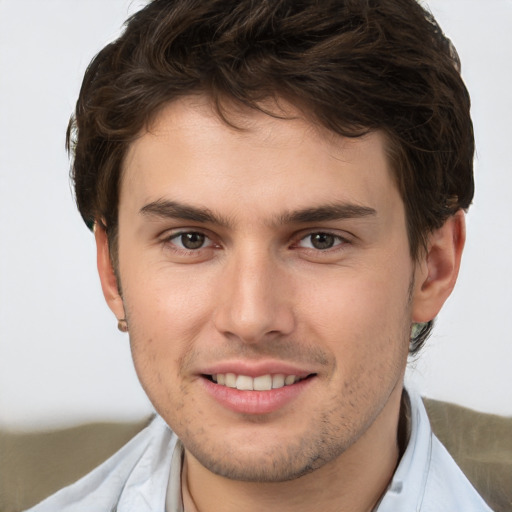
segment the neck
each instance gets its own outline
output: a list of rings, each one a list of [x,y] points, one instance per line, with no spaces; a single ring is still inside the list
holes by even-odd
[[[321,510],[325,512],[372,512],[386,490],[396,468],[401,453],[398,442],[400,409],[402,390],[401,386],[394,390],[387,404],[369,428],[353,445],[337,458],[311,473],[291,481],[267,483],[235,481],[216,475],[205,468],[189,453],[185,451],[184,482],[189,494],[185,493],[185,511],[210,512],[237,512],[241,510],[252,512],[263,510],[285,512],[304,512],[314,510]]]

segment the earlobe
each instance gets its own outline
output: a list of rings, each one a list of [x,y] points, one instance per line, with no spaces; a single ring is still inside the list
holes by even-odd
[[[465,218],[463,210],[459,210],[456,214],[447,219],[443,226],[430,235],[427,252],[416,266],[412,318],[413,322],[426,322],[435,318],[446,300],[451,293],[457,280],[465,239]]]
[[[108,306],[119,320],[125,318],[124,306],[117,282],[117,278],[113,268],[110,253],[108,238],[105,229],[96,222],[94,229],[97,253],[97,265],[103,293]]]

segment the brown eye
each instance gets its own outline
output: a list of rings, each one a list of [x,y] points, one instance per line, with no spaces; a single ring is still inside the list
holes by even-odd
[[[341,245],[347,241],[341,236],[326,232],[314,232],[316,233],[311,233],[306,236],[300,241],[299,245],[304,248],[313,249],[320,251],[325,251]]]
[[[316,233],[311,235],[310,236],[310,242],[312,247],[319,250],[324,250],[329,249],[333,247],[336,241],[336,236],[326,233]]]
[[[182,231],[175,234],[168,238],[168,241],[179,250],[196,250],[204,248],[212,245],[211,240],[204,234],[200,232],[188,231]]]
[[[201,248],[204,245],[206,237],[202,233],[194,232],[186,233],[181,234],[179,238],[182,246],[186,249],[193,250]]]

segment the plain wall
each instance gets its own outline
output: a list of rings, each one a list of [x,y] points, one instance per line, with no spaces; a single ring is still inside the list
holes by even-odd
[[[86,65],[107,41],[115,37],[128,14],[136,11],[142,2],[123,0],[0,0],[0,426],[29,429],[75,424],[86,420],[139,418],[151,409],[133,371],[127,336],[117,332],[116,321],[104,303],[96,273],[94,240],[76,212],[68,178],[69,163],[64,150],[64,134]],[[440,315],[435,332],[421,356],[411,366],[409,379],[423,394],[491,412],[512,415],[512,338],[511,334],[512,282],[511,130],[512,97],[510,93],[512,52],[512,1],[506,0],[433,0],[428,3],[459,52],[463,65],[463,74],[473,99],[473,114],[477,143],[476,177],[477,193],[468,217],[468,242],[457,288]]]

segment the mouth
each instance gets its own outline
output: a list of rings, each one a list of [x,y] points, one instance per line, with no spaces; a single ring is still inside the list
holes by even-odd
[[[233,365],[223,364],[224,368],[213,368],[200,374],[206,393],[224,408],[246,415],[263,415],[283,410],[290,404],[302,396],[308,396],[307,391],[314,383],[318,374],[300,370],[291,366],[286,370],[286,364],[269,362],[265,364],[266,368],[256,368],[255,366],[244,368],[244,364],[237,363]],[[234,370],[236,366],[240,367],[236,374]],[[272,370],[272,366],[278,367]]]
[[[292,374],[288,375],[282,374],[266,374],[254,377],[240,374],[230,373],[220,373],[211,375],[204,374],[202,376],[211,382],[224,387],[235,389],[242,391],[269,391],[293,385],[297,383],[314,377],[317,374],[310,374],[304,377],[297,376]]]

